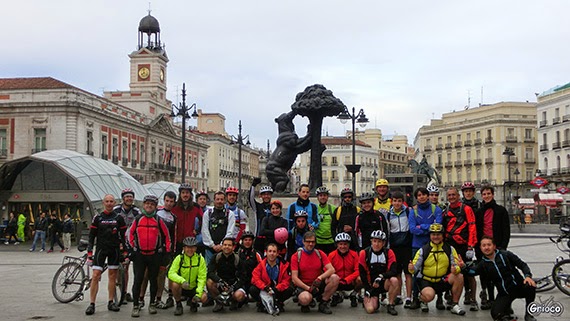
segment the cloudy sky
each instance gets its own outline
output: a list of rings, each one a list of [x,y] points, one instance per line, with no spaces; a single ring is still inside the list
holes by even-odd
[[[464,109],[470,99],[471,106],[502,101],[537,101],[534,94],[570,81],[570,18],[570,0],[439,1],[389,1],[291,0],[189,1],[161,0],[150,3],[152,14],[160,21],[161,35],[170,59],[168,67],[168,98],[176,102],[182,83],[186,83],[190,102],[196,102],[204,112],[219,112],[226,116],[226,131],[236,135],[238,120],[242,120],[244,131],[255,145],[265,147],[268,137],[273,147],[277,133],[274,117],[290,110],[296,94],[313,83],[323,84],[349,107],[363,108],[371,123],[367,126],[380,128],[385,136],[405,133],[411,142],[420,127],[447,112]],[[2,0],[0,25],[3,29],[0,77],[50,76],[97,94],[102,94],[103,90],[127,90],[129,81],[129,54],[136,49],[138,23],[148,12],[149,2],[132,0],[110,1],[24,1]],[[342,135],[349,127],[334,119],[327,119],[322,129],[332,135]],[[304,134],[306,118],[296,121],[299,134]]]

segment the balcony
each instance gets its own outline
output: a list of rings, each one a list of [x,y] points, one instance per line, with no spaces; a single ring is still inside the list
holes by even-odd
[[[548,151],[548,144],[542,144],[541,146],[540,144],[539,150],[542,151]]]
[[[477,146],[482,144],[482,139],[480,138],[478,138],[474,140],[474,145]]]
[[[478,158],[476,159],[474,159],[474,165],[481,165],[482,163],[482,159]]]
[[[472,146],[472,140],[467,140],[464,142],[464,146],[467,147]]]
[[[525,158],[524,161],[525,164],[535,164],[536,162],[534,158]]]
[[[331,162],[331,166],[338,166],[338,162]]]
[[[7,149],[0,149],[0,158],[2,159],[7,158]]]
[[[565,115],[562,117],[562,121],[564,122],[566,122],[570,121],[570,115]]]
[[[424,148],[424,152],[432,151],[432,149],[431,145],[426,145]]]
[[[122,158],[122,166],[126,167],[127,165],[128,167],[128,159],[126,158]]]
[[[570,173],[570,167],[562,167],[560,170],[560,174],[566,174]]]
[[[517,138],[514,136],[506,136],[506,142],[509,143],[517,143]]]
[[[104,153],[101,154],[101,159],[108,160],[108,155]]]
[[[328,162],[324,161],[322,162],[322,166],[328,166]]]
[[[536,140],[532,137],[525,137],[524,139],[524,143],[534,143],[535,141]]]
[[[472,166],[472,161],[470,160],[466,160],[463,162],[464,166]]]
[[[445,149],[451,149],[453,145],[451,144],[453,143],[446,143],[445,145]]]
[[[486,137],[485,140],[485,144],[492,144],[493,142],[493,141],[492,137]]]
[[[485,164],[493,164],[493,158],[491,157],[487,157],[489,158],[485,158]]]
[[[560,123],[561,119],[560,117],[554,117],[553,120],[552,124],[554,125]]]
[[[112,161],[114,164],[118,164],[119,160],[118,156],[112,156]]]
[[[561,142],[556,142],[552,143],[552,148],[553,150],[558,149],[562,148],[561,147]]]
[[[555,168],[551,170],[551,175],[558,175],[560,172],[558,168]]]
[[[457,142],[455,142],[454,147],[457,148],[461,148],[463,145],[463,143],[459,141]]]
[[[47,150],[46,148],[34,148],[36,149],[32,149],[31,152],[32,154],[41,152]]]
[[[463,166],[463,162],[460,160],[456,161],[454,163],[455,168],[456,167],[461,167]]]
[[[146,164],[143,160],[140,165],[141,170],[142,169],[145,169]]]
[[[545,120],[543,120],[539,122],[539,128],[541,128],[547,126],[547,121]]]
[[[330,180],[332,182],[339,182],[339,177],[331,177]]]
[[[136,160],[132,160],[131,162],[131,166],[132,168],[136,168],[137,166],[137,161]]]
[[[445,167],[447,168],[451,168],[453,166],[451,161],[447,161],[449,162],[445,162]]]
[[[86,151],[86,154],[92,156],[94,155],[94,152],[92,151]]]
[[[443,148],[443,144],[437,144],[436,146],[436,150],[442,150]]]
[[[562,142],[562,147],[567,148],[565,147],[570,147],[570,140],[565,140],[563,141]]]
[[[437,162],[439,163],[436,163],[435,167],[439,169],[443,168],[443,164],[441,162]]]

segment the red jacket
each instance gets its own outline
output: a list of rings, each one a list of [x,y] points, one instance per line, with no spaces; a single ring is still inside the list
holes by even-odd
[[[266,268],[267,258],[264,258],[255,268],[252,273],[251,283],[262,291],[265,287],[270,285],[271,281],[268,275]],[[281,292],[285,290],[290,286],[291,282],[291,277],[289,269],[289,263],[283,260],[279,260],[279,272],[278,281],[276,285],[276,289]]]
[[[155,254],[157,250],[161,248],[166,252],[170,252],[171,246],[171,242],[168,230],[165,223],[160,219],[156,215],[152,217],[148,217],[142,214],[140,217],[134,220],[129,230],[129,236],[128,238],[130,247],[135,248],[144,255],[150,255]]]
[[[172,209],[172,213],[176,216],[176,242],[181,243],[186,237],[191,236],[196,236],[196,232],[200,233],[199,226],[195,226],[196,219],[198,216],[200,224],[202,221],[203,212],[197,204],[193,204],[191,208],[184,209],[183,207],[177,205]]]
[[[359,256],[356,251],[351,250],[344,256],[340,254],[338,250],[336,250],[327,255],[330,261],[341,281],[344,280],[346,284],[351,284],[358,278],[359,274]]]
[[[477,243],[477,234],[475,218],[475,214],[470,206],[458,202],[449,205],[447,211],[442,214],[442,220],[445,230],[446,239],[457,244],[466,244],[473,249]]]

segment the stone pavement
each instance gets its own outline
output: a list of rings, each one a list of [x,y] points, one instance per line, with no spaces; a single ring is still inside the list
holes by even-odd
[[[122,307],[119,313],[106,311],[106,279],[104,278],[97,301],[95,316],[85,316],[84,312],[89,300],[62,304],[56,301],[51,294],[52,277],[61,264],[64,254],[58,252],[50,253],[28,252],[29,244],[16,245],[0,245],[0,320],[57,320],[57,321],[98,319],[133,320],[130,316],[131,304]],[[298,306],[289,300],[285,306],[286,311],[274,319],[332,320],[364,320],[385,319],[418,320],[426,318],[439,321],[462,320],[492,320],[488,311],[469,312],[464,316],[451,315],[449,311],[439,311],[435,309],[434,302],[430,303],[430,313],[423,313],[418,310],[406,310],[401,306],[396,306],[399,316],[389,316],[382,307],[377,314],[367,315],[361,307],[351,308],[347,301],[333,309],[331,316],[318,313],[315,308],[310,314],[302,314]],[[510,249],[523,258],[530,266],[535,276],[544,275],[550,272],[555,257],[562,254],[544,237],[529,238],[513,237]],[[198,313],[192,313],[186,308],[182,317],[174,317],[173,309],[159,310],[157,315],[151,316],[145,308],[141,314],[140,320],[181,320],[189,318],[193,320],[211,320],[223,318],[231,318],[235,320],[266,320],[274,317],[255,312],[255,305],[251,304],[237,312],[211,313],[211,307],[199,309]],[[549,292],[537,294],[544,300],[551,296],[567,310],[561,316],[556,318],[549,315],[540,315],[537,320],[570,320],[570,298],[555,288]],[[524,306],[523,300],[516,300],[514,304],[515,313],[522,319]],[[73,250],[67,255],[79,255],[78,250]]]

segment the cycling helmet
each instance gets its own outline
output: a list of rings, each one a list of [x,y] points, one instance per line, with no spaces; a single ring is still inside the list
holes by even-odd
[[[193,246],[197,246],[198,242],[195,237],[189,236],[185,238],[184,237],[183,244],[185,246],[189,246],[189,247]]]
[[[374,200],[374,195],[371,193],[366,192],[361,195],[359,199],[360,203],[361,203],[368,200]]]
[[[438,187],[437,186],[432,184],[427,187],[428,192],[431,193],[435,193],[439,194],[440,191]]]
[[[389,184],[387,180],[385,179],[378,179],[375,184],[375,187],[382,186],[389,186]]]
[[[439,223],[434,223],[430,225],[429,230],[430,233],[443,233],[443,225]]]
[[[280,244],[284,244],[287,240],[289,235],[288,232],[287,228],[283,227],[281,227],[274,230],[274,237],[276,242]]]
[[[209,196],[207,192],[208,191],[203,190],[201,190],[196,193],[196,198],[199,198],[197,197],[204,195],[202,196],[206,196],[209,200]]]
[[[273,191],[273,190],[271,186],[265,185],[260,188],[259,194],[266,193],[271,193],[272,195]]]
[[[370,237],[371,239],[375,239],[386,240],[386,235],[383,231],[379,230],[376,230],[372,232]]]
[[[230,186],[226,188],[225,193],[228,194],[232,193],[239,194],[239,192],[238,188],[231,186]]]
[[[254,239],[255,237],[255,235],[250,231],[244,231],[241,236],[241,239],[244,239],[249,237],[250,238]]]
[[[348,233],[342,232],[338,234],[337,234],[334,240],[336,242],[349,242],[351,241],[351,237]]]
[[[330,193],[328,189],[324,186],[321,186],[316,189],[316,195],[323,194],[331,195],[330,194]]]
[[[274,204],[280,207],[281,208],[283,208],[283,205],[281,201],[277,200],[272,200],[270,203],[270,205],[274,205]]]
[[[472,182],[468,181],[467,181],[462,184],[461,189],[462,191],[467,189],[471,189],[475,190],[476,189],[474,184]]]
[[[300,217],[308,218],[308,214],[307,212],[303,210],[299,210],[294,213],[294,218],[296,219]]]
[[[192,192],[192,188],[190,184],[188,183],[183,183],[179,185],[178,191],[181,192],[183,190],[190,190],[188,191]]]
[[[155,202],[153,203],[158,204],[158,197],[154,195],[145,195],[143,199],[143,203],[148,202]]]
[[[125,195],[129,195],[129,194],[133,196],[133,197],[135,196],[134,191],[130,188],[126,188],[121,191],[121,197],[122,199]]]
[[[341,198],[343,198],[345,194],[352,194],[350,195],[354,196],[354,193],[352,189],[348,187],[344,188],[343,188],[340,194]]]

